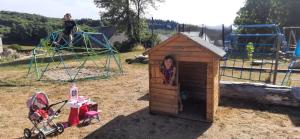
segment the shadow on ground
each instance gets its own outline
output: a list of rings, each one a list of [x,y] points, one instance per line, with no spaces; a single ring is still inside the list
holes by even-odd
[[[293,107],[282,106],[276,105],[271,105],[263,104],[248,100],[242,99],[227,98],[223,97],[220,102],[219,106],[230,107],[239,109],[241,108],[245,109],[249,109],[261,111],[266,111],[271,113],[282,114],[288,115],[294,125],[295,126],[299,127],[300,125],[300,113],[299,108]]]
[[[147,94],[146,94],[138,99],[140,101],[149,101],[150,96],[148,92]]]
[[[239,109],[249,109],[261,111],[268,111],[266,112],[281,114],[288,115],[295,127],[300,127],[300,113],[299,108],[293,107],[282,106],[276,105],[270,105],[258,103],[250,100],[240,99],[230,98],[222,97],[220,100],[219,106],[236,108]],[[139,100],[149,101],[149,94],[147,94],[138,99]]]
[[[152,139],[195,139],[208,130],[211,125],[210,123],[198,122],[171,117],[159,115],[155,115],[149,114],[149,108],[145,108],[127,116],[119,116],[115,118],[106,124],[85,137],[87,139],[97,138],[106,139],[138,139],[143,138]]]

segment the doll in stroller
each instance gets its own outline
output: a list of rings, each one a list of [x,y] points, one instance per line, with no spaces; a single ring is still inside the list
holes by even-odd
[[[24,135],[25,139],[31,138],[32,134],[36,134],[37,138],[42,139],[43,139],[48,135],[56,133],[61,134],[64,130],[64,125],[60,123],[56,123],[55,124],[54,119],[58,117],[61,111],[61,110],[67,102],[67,100],[65,100],[49,105],[49,101],[47,96],[45,93],[41,92],[36,92],[32,97],[31,96],[27,102],[27,107],[29,108],[29,112],[28,117],[31,122],[31,123],[35,126],[30,129],[26,128],[25,130],[24,128]],[[54,110],[53,106],[61,106],[56,110]]]

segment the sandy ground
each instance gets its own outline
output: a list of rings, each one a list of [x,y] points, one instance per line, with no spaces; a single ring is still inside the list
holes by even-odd
[[[101,117],[101,121],[85,127],[73,127],[67,128],[63,134],[51,138],[80,138],[123,139],[149,139],[195,139],[199,138],[226,139],[246,139],[250,138],[259,139],[263,138],[274,139],[279,139],[288,138],[293,139],[300,138],[300,112],[299,108],[290,108],[286,107],[262,105],[243,100],[233,100],[221,98],[220,106],[217,111],[216,121],[212,124],[160,115],[153,115],[149,114],[148,89],[148,66],[138,64],[128,65],[123,63],[125,73],[121,76],[115,76],[109,79],[90,80],[80,81],[76,83],[80,90],[80,94],[89,97],[98,103],[99,107],[102,111]],[[66,99],[68,95],[69,84],[61,82],[39,82],[24,78],[27,70],[26,66],[12,66],[8,67],[0,67],[0,138],[22,138],[24,128],[28,128],[32,126],[30,122],[27,118],[28,109],[26,107],[26,101],[28,97],[34,93],[36,89],[42,89],[47,93],[51,102],[55,102],[61,100]],[[67,121],[69,109],[65,106],[62,113],[56,121],[63,122]],[[135,53],[123,54],[122,58],[133,56]]]

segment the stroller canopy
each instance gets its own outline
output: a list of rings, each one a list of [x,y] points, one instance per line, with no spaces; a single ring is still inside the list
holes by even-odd
[[[42,92],[39,92],[35,93],[32,97],[31,96],[27,102],[27,106],[28,108],[33,110],[36,109],[42,109],[49,106],[49,102],[48,98],[46,94]]]

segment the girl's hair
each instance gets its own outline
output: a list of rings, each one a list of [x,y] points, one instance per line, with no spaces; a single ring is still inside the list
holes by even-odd
[[[67,16],[71,17],[71,14],[70,13],[66,13],[65,16]]]

